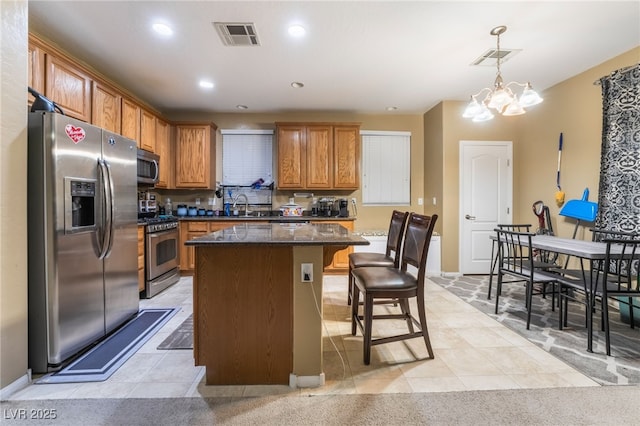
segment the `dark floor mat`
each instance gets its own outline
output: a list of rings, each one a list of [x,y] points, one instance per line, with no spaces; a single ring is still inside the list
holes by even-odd
[[[182,324],[163,341],[156,349],[163,350],[186,349],[190,350],[193,349],[193,316],[192,314],[184,320]]]
[[[59,371],[42,377],[35,382],[39,384],[85,382],[103,381],[107,379],[147,341],[177,312],[178,308],[169,308],[165,309],[142,309],[135,318],[131,320],[103,341]]]

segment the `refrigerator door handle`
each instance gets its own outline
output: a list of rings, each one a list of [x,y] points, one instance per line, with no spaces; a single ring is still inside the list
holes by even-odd
[[[110,165],[107,161],[104,161],[107,172],[107,177],[109,193],[109,198],[107,206],[107,224],[109,231],[108,235],[109,237],[107,251],[105,257],[109,256],[111,252],[113,246],[114,232],[115,234],[114,225],[115,208],[114,203],[115,196],[114,193],[114,185],[112,173]]]
[[[100,172],[101,184],[103,192],[103,210],[104,220],[102,238],[100,245],[99,259],[103,259],[107,257],[112,247],[112,211],[113,207],[112,196],[113,190],[109,166],[103,159],[99,159],[98,162]]]

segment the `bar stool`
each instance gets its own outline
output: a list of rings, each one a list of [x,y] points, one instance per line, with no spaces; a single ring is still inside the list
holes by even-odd
[[[423,338],[430,358],[434,357],[428,333],[425,310],[424,297],[424,286],[426,266],[429,244],[438,215],[427,216],[410,213],[402,246],[401,262],[399,267],[362,267],[354,269],[352,273],[354,280],[352,299],[352,335],[356,335],[356,327],[359,327],[363,335],[363,360],[365,365],[370,364],[371,346],[419,337]],[[374,319],[404,319],[407,323],[408,333],[399,335],[372,339],[372,327]],[[373,315],[373,310],[376,299],[398,299],[402,313]],[[411,315],[408,300],[415,297],[419,316],[419,322]],[[407,271],[409,265],[416,267],[418,272],[415,276]],[[360,292],[363,296],[363,315],[359,313]],[[413,324],[419,327],[419,331],[414,331]]]
[[[385,253],[375,253],[359,252],[349,254],[349,273],[348,296],[348,304],[351,305],[353,286],[353,280],[352,271],[357,268],[364,267],[398,267],[400,259],[401,246],[404,230],[409,213],[394,210],[391,217],[387,239]]]

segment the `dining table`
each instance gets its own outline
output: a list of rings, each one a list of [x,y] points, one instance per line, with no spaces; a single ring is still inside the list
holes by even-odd
[[[577,240],[577,239],[566,238],[545,234],[531,236],[531,246],[535,249],[547,251],[574,257],[579,260],[581,273],[571,278],[579,280],[582,279],[585,287],[586,305],[591,307],[595,301],[595,292],[591,290],[595,288],[598,277],[597,271],[594,271],[593,262],[604,260],[606,256],[607,243],[600,241]],[[586,309],[588,334],[587,351],[592,353],[592,314],[590,309]],[[622,254],[622,247],[614,244],[611,247],[609,256],[614,258]],[[495,263],[497,259],[491,258],[490,280],[492,279]],[[556,271],[561,275],[566,269],[566,262],[564,268],[559,267]],[[494,234],[489,237],[492,241],[497,242],[497,236]],[[589,266],[585,268],[585,261],[588,261]]]

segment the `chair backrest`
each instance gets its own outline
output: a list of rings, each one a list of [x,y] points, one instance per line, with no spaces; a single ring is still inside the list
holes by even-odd
[[[497,227],[498,228],[505,230],[519,232],[530,232],[531,224],[498,224]]]
[[[607,244],[605,260],[602,264],[604,275],[603,282],[607,282],[609,286],[604,286],[605,295],[606,295],[607,287],[617,293],[637,293],[640,298],[640,239],[624,239],[606,239],[602,240]]]
[[[423,290],[427,258],[429,246],[434,227],[438,216],[436,215],[429,216],[411,213],[408,218],[403,244],[400,269],[406,273],[409,265],[413,266],[417,268],[418,291],[422,292]]]
[[[636,239],[640,238],[639,234],[631,232],[608,230],[600,228],[591,228],[589,229],[592,233],[592,241],[602,241],[606,239],[612,239],[627,240]]]
[[[401,251],[401,246],[404,234],[405,225],[409,216],[409,212],[403,212],[394,210],[391,217],[386,246],[386,256],[390,258],[393,251],[394,257],[394,268],[399,266]]]
[[[533,274],[533,255],[534,251],[531,242],[531,238],[536,234],[529,232],[514,231],[498,228],[494,228],[497,234],[498,252],[498,263],[500,271],[523,277],[531,277]]]

